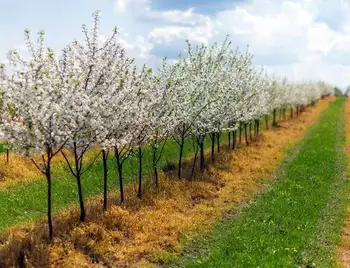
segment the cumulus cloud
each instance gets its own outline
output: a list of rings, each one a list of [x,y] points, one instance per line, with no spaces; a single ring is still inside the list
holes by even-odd
[[[293,80],[325,80],[344,87],[350,83],[347,79],[345,73],[350,72],[350,41],[347,36],[350,32],[350,23],[346,15],[349,10],[349,2],[344,0],[328,1],[329,5],[321,0],[253,0],[248,2],[232,3],[228,1],[225,10],[215,10],[209,14],[202,14],[196,10],[195,6],[185,10],[174,9],[160,10],[149,0],[116,0],[115,5],[116,12],[133,15],[133,22],[123,27],[132,35],[137,32],[136,37],[132,44],[133,49],[144,58],[152,59],[153,63],[163,56],[169,56],[173,58],[185,49],[185,38],[195,43],[210,43],[223,40],[228,33],[234,45],[244,49],[248,44],[255,57],[255,64],[265,66],[268,70],[280,75],[284,75]],[[138,31],[137,26],[143,27],[143,32]]]

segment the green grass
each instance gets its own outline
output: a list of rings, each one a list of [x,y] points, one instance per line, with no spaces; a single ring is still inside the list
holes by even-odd
[[[46,215],[46,207],[47,185],[45,179],[26,182],[11,188],[5,189],[0,189],[0,232],[10,226],[34,220],[42,216]],[[77,204],[78,198],[76,181],[71,175],[65,165],[55,165],[53,169],[52,196],[53,208],[54,212],[71,204]],[[96,163],[83,175],[82,179],[84,200],[93,197],[103,192],[103,171],[102,160],[98,159]],[[164,154],[159,164],[160,169],[169,163],[177,165],[179,150],[178,145],[173,141],[168,141],[164,150]],[[132,157],[126,161],[123,168],[124,184],[136,182],[138,169],[138,164],[137,157]],[[109,178],[108,189],[113,190],[119,187],[118,177],[115,166],[115,160],[111,153],[108,160]],[[143,169],[144,179],[150,179],[153,173],[151,150],[146,147],[143,152]],[[193,150],[190,142],[186,139],[183,155],[185,159],[193,157]],[[221,140],[222,143],[228,143],[228,137],[227,133],[222,133]],[[209,149],[212,144],[208,136],[205,141],[205,149]],[[261,128],[265,128],[265,121],[261,119]],[[4,148],[0,143],[0,152]],[[287,112],[287,119],[291,115]],[[242,142],[245,141],[243,136]]]
[[[12,188],[4,189],[0,189],[0,231],[9,226],[30,221],[46,215],[46,204],[47,188],[46,179],[23,183]],[[52,186],[53,212],[61,209],[70,204],[78,202],[77,185],[75,180],[70,174],[65,165],[57,165],[53,167],[53,179]],[[84,199],[103,193],[103,171],[102,160],[98,159],[96,163],[83,175],[82,179]],[[168,141],[164,150],[164,154],[159,164],[160,168],[169,163],[177,165],[179,150],[178,145],[173,141]],[[137,157],[132,157],[126,160],[123,168],[124,182],[126,184],[137,181],[138,164]],[[108,160],[109,176],[109,190],[117,189],[119,181],[115,166],[115,159],[111,153]],[[143,152],[143,167],[144,179],[151,178],[153,170],[151,159],[151,149],[145,148]],[[183,154],[184,158],[191,158],[193,155],[192,144],[186,140]],[[228,136],[225,132],[220,139],[222,143],[228,143]],[[205,146],[206,150],[210,148],[210,140],[207,136]]]
[[[300,150],[286,168],[281,176],[266,193],[257,198],[256,202],[245,208],[231,219],[220,222],[211,233],[198,238],[196,242],[186,246],[182,257],[176,258],[171,255],[167,257],[169,261],[168,266],[203,267],[335,267],[334,249],[340,240],[340,233],[344,218],[345,204],[349,202],[350,187],[344,175],[346,162],[343,150],[344,142],[343,110],[344,99],[340,98],[327,109],[320,120],[313,128],[301,146]]]

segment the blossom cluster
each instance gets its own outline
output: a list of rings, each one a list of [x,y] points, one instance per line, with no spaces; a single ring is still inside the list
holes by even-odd
[[[118,33],[115,27],[110,37],[102,42],[99,36],[100,15],[97,11],[93,17],[93,26],[90,30],[83,24],[84,41],[75,40],[63,48],[61,54],[57,54],[45,45],[45,32],[39,32],[37,42],[33,41],[29,30],[25,30],[25,40],[30,57],[24,57],[16,50],[9,51],[7,64],[0,64],[0,139],[29,156],[41,155],[41,163],[37,162],[39,158],[32,158],[33,163],[46,177],[48,184],[48,214],[49,238],[52,239],[51,198],[51,160],[57,153],[61,152],[72,174],[77,179],[80,209],[80,220],[84,222],[85,212],[81,182],[81,177],[84,171],[83,157],[92,146],[100,146],[103,157],[104,177],[104,209],[107,210],[107,159],[109,151],[114,151],[120,184],[121,203],[124,199],[122,175],[123,162],[129,157],[131,151],[137,148],[139,159],[139,186],[138,195],[141,199],[142,187],[142,148],[149,144],[153,151],[153,162],[156,186],[158,186],[157,164],[162,154],[166,140],[171,138],[179,144],[180,151],[179,164],[179,179],[181,175],[181,165],[184,142],[188,137],[197,142],[195,162],[199,145],[201,154],[201,170],[204,162],[204,139],[208,134],[212,139],[212,150],[214,140],[224,131],[232,132],[236,140],[236,129],[258,121],[278,109],[290,108],[299,110],[323,97],[333,93],[333,88],[324,82],[310,83],[288,83],[286,79],[282,79],[269,75],[261,68],[254,67],[252,53],[232,48],[228,37],[220,44],[194,46],[187,40],[187,54],[179,56],[175,63],[170,62],[165,57],[158,70],[153,70],[145,65],[139,68],[134,59],[130,58],[118,39]],[[67,149],[72,154],[71,158],[66,155]]]
[[[44,32],[39,32],[37,44],[32,42],[29,31],[25,31],[27,47],[30,53],[29,59],[23,59],[15,49],[9,53],[10,71],[5,72],[6,65],[0,65],[0,85],[3,105],[2,129],[7,140],[20,148],[42,152],[48,144],[54,148],[64,145],[70,147],[75,143],[82,151],[88,146],[97,143],[107,149],[129,145],[134,146],[150,143],[155,135],[178,137],[191,134],[202,135],[236,127],[240,122],[250,122],[270,113],[274,109],[284,107],[295,107],[310,104],[325,95],[332,93],[332,88],[324,83],[311,83],[295,84],[269,76],[265,72],[254,67],[252,62],[253,56],[250,52],[242,52],[237,49],[233,50],[227,38],[222,45],[200,46],[194,47],[188,42],[187,54],[171,65],[165,58],[158,71],[145,67],[139,69],[133,59],[129,58],[125,50],[118,41],[117,30],[104,42],[99,41],[99,13],[95,13],[93,27],[90,31],[83,25],[84,42],[75,41],[65,47],[62,54],[58,56],[44,45]]]

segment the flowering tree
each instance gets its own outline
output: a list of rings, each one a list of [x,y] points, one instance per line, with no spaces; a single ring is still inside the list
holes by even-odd
[[[4,96],[3,100],[4,108],[2,121],[3,125],[4,136],[9,143],[32,159],[34,164],[47,179],[48,188],[47,205],[48,205],[47,212],[49,231],[49,238],[51,241],[53,234],[53,230],[51,214],[51,167],[52,159],[62,148],[65,144],[67,135],[70,135],[70,131],[65,122],[65,110],[67,99],[62,88],[62,80],[59,64],[52,50],[46,48],[44,44],[44,32],[38,33],[38,43],[34,44],[30,37],[30,33],[27,29],[25,32],[25,38],[28,50],[30,54],[29,59],[22,58],[17,51],[11,51],[8,57],[12,71],[11,72],[1,86]],[[41,153],[41,158],[34,156]]]
[[[45,175],[48,185],[48,212],[49,238],[52,239],[51,200],[51,159],[60,151],[77,182],[80,208],[80,220],[85,221],[85,210],[81,177],[90,166],[85,165],[84,158],[87,152],[94,146],[100,147],[102,156],[104,175],[104,211],[107,207],[108,155],[113,149],[118,173],[121,203],[124,201],[123,180],[123,164],[133,151],[137,150],[139,164],[138,179],[139,183],[138,196],[142,196],[142,147],[151,145],[155,183],[158,187],[158,164],[168,137],[172,136],[179,146],[178,177],[182,177],[182,165],[183,151],[186,138],[191,141],[195,151],[194,165],[200,151],[200,168],[204,169],[204,139],[209,135],[212,140],[212,155],[214,159],[215,141],[219,152],[221,132],[226,131],[233,134],[232,149],[236,144],[236,131],[244,129],[246,142],[248,144],[248,126],[251,140],[251,128],[254,123],[256,136],[259,131],[260,118],[273,112],[273,125],[277,126],[276,117],[277,111],[284,115],[286,107],[297,108],[297,114],[307,106],[332,93],[334,88],[324,83],[291,83],[284,79],[268,76],[263,69],[257,68],[253,65],[253,54],[248,51],[242,53],[238,49],[232,50],[228,38],[221,44],[193,46],[187,41],[187,54],[172,65],[164,60],[157,73],[146,66],[139,69],[133,59],[128,57],[124,48],[119,44],[115,28],[110,37],[102,42],[99,36],[99,11],[93,14],[93,26],[91,31],[83,24],[84,42],[74,41],[64,48],[61,56],[57,58],[53,51],[44,46],[44,32],[39,32],[37,45],[32,42],[29,31],[25,31],[29,59],[22,58],[17,51],[10,51],[9,56],[9,68],[0,64],[0,108],[2,108],[1,131],[5,139],[13,146],[30,157],[37,168]]]
[[[162,64],[153,80],[153,87],[150,91],[153,99],[157,100],[153,110],[152,111],[152,129],[150,137],[150,141],[152,149],[152,161],[154,172],[155,187],[159,187],[158,170],[158,164],[162,156],[168,137],[174,130],[173,126],[176,119],[173,114],[172,106],[173,94],[176,94],[177,87],[176,72],[173,71],[177,69],[171,67],[167,62],[166,58],[164,58]]]
[[[85,25],[82,27],[86,42],[82,43],[75,41],[65,48],[61,63],[63,67],[63,74],[66,86],[69,89],[67,93],[70,101],[67,105],[66,109],[69,114],[69,126],[72,131],[72,135],[69,138],[66,146],[75,158],[72,164],[62,150],[62,152],[71,172],[77,180],[80,207],[81,211],[80,220],[85,221],[85,212],[81,180],[81,176],[87,169],[83,170],[83,160],[84,156],[89,149],[97,143],[105,142],[109,135],[108,129],[111,122],[105,121],[116,115],[114,110],[110,110],[113,106],[111,100],[115,100],[112,96],[116,95],[120,98],[117,87],[121,82],[123,78],[123,71],[130,60],[125,55],[124,49],[120,45],[117,40],[117,30],[115,27],[112,34],[105,42],[100,42],[98,36],[100,17],[99,12],[95,12],[93,16],[93,27],[90,34]],[[104,168],[104,209],[106,209],[107,203],[107,154],[104,146],[102,151]]]

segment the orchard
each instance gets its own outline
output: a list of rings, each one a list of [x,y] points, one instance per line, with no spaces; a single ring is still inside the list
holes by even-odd
[[[83,38],[72,41],[59,51],[54,51],[45,45],[45,33],[41,30],[34,39],[29,30],[25,30],[25,42],[30,55],[22,56],[16,49],[8,52],[8,63],[0,65],[1,119],[0,138],[11,152],[18,152],[30,160],[47,180],[47,212],[48,242],[52,241],[55,235],[52,220],[52,182],[54,178],[52,172],[53,160],[58,156],[63,157],[67,168],[76,181],[81,223],[86,222],[86,203],[83,190],[83,176],[93,162],[102,161],[103,171],[99,176],[103,183],[103,211],[108,211],[108,181],[112,179],[118,185],[121,205],[125,200],[123,169],[126,159],[136,156],[138,160],[137,181],[137,197],[141,200],[144,193],[143,182],[143,153],[146,147],[152,151],[153,182],[155,188],[160,187],[160,160],[165,152],[167,142],[173,141],[178,145],[177,176],[179,180],[191,180],[197,163],[201,173],[206,172],[207,160],[204,144],[206,139],[211,141],[209,156],[214,161],[220,151],[221,138],[227,134],[231,150],[237,149],[238,140],[244,139],[247,146],[253,141],[252,135],[259,136],[262,129],[279,128],[278,115],[284,120],[288,117],[297,117],[308,107],[313,107],[320,100],[333,95],[334,88],[322,81],[295,83],[268,73],[263,67],[254,67],[252,54],[248,48],[236,48],[228,35],[223,43],[194,45],[187,40],[187,51],[178,56],[176,63],[164,58],[158,69],[142,66],[128,55],[127,51],[119,41],[118,29],[114,28],[110,36],[103,41],[99,37],[100,13],[94,12],[92,29],[82,25]],[[183,175],[183,151],[186,140],[193,146],[192,172],[190,179]],[[106,160],[113,157],[118,178],[110,178]],[[84,161],[87,154],[97,148],[98,152],[90,164]]]

